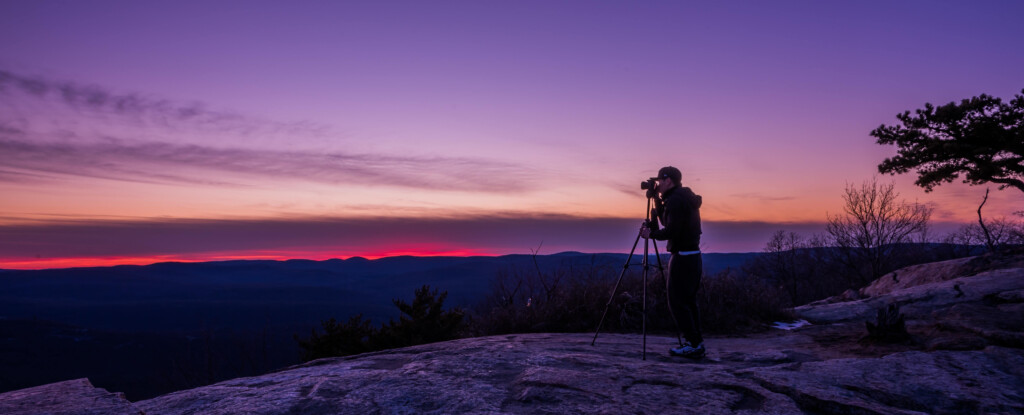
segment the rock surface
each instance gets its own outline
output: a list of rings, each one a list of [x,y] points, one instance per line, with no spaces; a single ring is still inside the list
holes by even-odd
[[[896,352],[883,357],[858,357],[822,347],[812,337],[799,333],[709,340],[710,356],[697,362],[668,356],[666,352],[675,339],[649,335],[647,361],[640,360],[640,335],[601,335],[592,347],[590,334],[529,334],[476,338],[345,358],[325,359],[276,373],[231,381],[135,403],[148,414],[229,413],[282,414],[380,413],[403,414],[491,413],[496,414],[632,413],[757,414],[828,413],[879,414],[944,413],[1024,413],[1024,351],[994,346],[971,352]]]
[[[898,289],[904,289],[920,285],[946,281],[957,278],[970,277],[987,271],[1019,269],[1024,268],[1024,254],[1017,254],[995,255],[984,255],[916,265],[907,267],[890,273],[873,282],[868,286],[860,290],[860,294],[866,296],[877,296],[886,294]]]
[[[579,413],[808,414],[1023,414],[1024,407],[1024,264],[1012,261],[979,267],[966,262],[940,263],[908,270],[890,282],[876,282],[872,289],[796,309],[796,313],[814,324],[791,330],[775,330],[743,337],[712,337],[707,340],[708,357],[697,361],[671,357],[666,351],[676,343],[675,337],[647,336],[647,360],[641,360],[642,336],[633,334],[601,334],[592,347],[592,334],[521,334],[467,339],[339,358],[323,359],[256,377],[236,379],[133,403],[130,409],[148,414],[302,413],[307,414],[446,414],[450,413],[531,414]],[[891,304],[900,305],[911,340],[898,344],[877,343],[866,338],[865,322],[873,320],[876,310]],[[32,402],[23,393],[34,389],[0,394],[0,414],[14,402]],[[78,403],[96,392],[84,389]],[[74,413],[42,410],[19,413]],[[35,394],[41,405],[49,396]]]
[[[929,349],[966,350],[983,348],[989,344],[1024,349],[1024,262],[1015,260],[997,262],[1009,267],[992,269],[972,267],[971,262],[981,262],[971,258],[910,267],[893,274],[905,275],[897,282],[893,282],[892,274],[884,276],[860,292],[859,298],[846,301],[823,301],[794,309],[799,316],[819,325],[861,324],[874,320],[877,310],[896,304],[906,320],[908,330],[920,344]]]
[[[88,379],[82,378],[4,393],[0,394],[0,414],[13,415],[40,414],[67,415],[139,415],[144,413],[134,406],[120,393],[111,393],[93,386]]]

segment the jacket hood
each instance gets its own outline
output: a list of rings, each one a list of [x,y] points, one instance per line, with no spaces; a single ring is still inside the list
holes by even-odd
[[[691,200],[695,208],[700,208],[702,205],[702,197],[696,194],[688,187],[684,187],[680,189],[685,197]]]

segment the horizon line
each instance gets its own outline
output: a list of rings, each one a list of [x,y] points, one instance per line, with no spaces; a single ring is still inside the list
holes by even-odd
[[[0,261],[0,271],[20,271],[101,268],[124,266],[137,266],[142,267],[160,264],[179,263],[208,263],[242,261],[269,261],[276,262],[303,261],[322,262],[335,260],[344,261],[355,259],[375,260],[406,257],[421,258],[445,258],[500,257],[522,255],[552,256],[569,254],[590,255],[627,255],[629,252],[588,252],[568,250],[545,254],[521,253],[495,253],[450,251],[442,252],[418,252],[402,251],[389,253],[322,257],[302,257],[279,255],[214,255],[203,258],[190,258],[183,256],[160,255],[147,257],[77,257],[46,260],[30,260]],[[754,254],[762,252],[746,251],[748,252],[704,252],[704,254]],[[60,266],[44,266],[48,264],[57,264]],[[660,251],[661,256],[669,252]],[[636,257],[643,254],[635,252]]]

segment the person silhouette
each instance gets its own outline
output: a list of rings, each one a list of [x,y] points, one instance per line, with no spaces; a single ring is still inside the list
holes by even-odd
[[[655,198],[655,210],[657,220],[642,228],[640,233],[642,237],[668,241],[666,250],[671,254],[668,267],[668,275],[666,288],[669,309],[678,328],[683,334],[686,340],[680,347],[670,349],[670,355],[697,358],[704,356],[706,351],[700,325],[699,311],[696,300],[703,272],[702,258],[699,246],[702,233],[699,210],[702,204],[702,198],[687,187],[681,187],[682,174],[678,168],[667,166],[658,170],[656,191],[660,197]]]

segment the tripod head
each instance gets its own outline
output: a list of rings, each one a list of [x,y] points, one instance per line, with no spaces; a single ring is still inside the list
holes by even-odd
[[[646,197],[649,199],[656,197],[657,193],[657,183],[658,177],[651,177],[645,181],[641,182],[640,187],[641,189],[646,190]]]
[[[652,195],[650,189],[648,192],[647,203],[646,216],[644,222],[644,226],[651,228],[649,229],[655,230],[659,228],[658,218],[657,211],[657,206],[660,205],[660,199],[657,199],[656,193]],[[652,208],[652,200],[655,206],[656,207]]]

